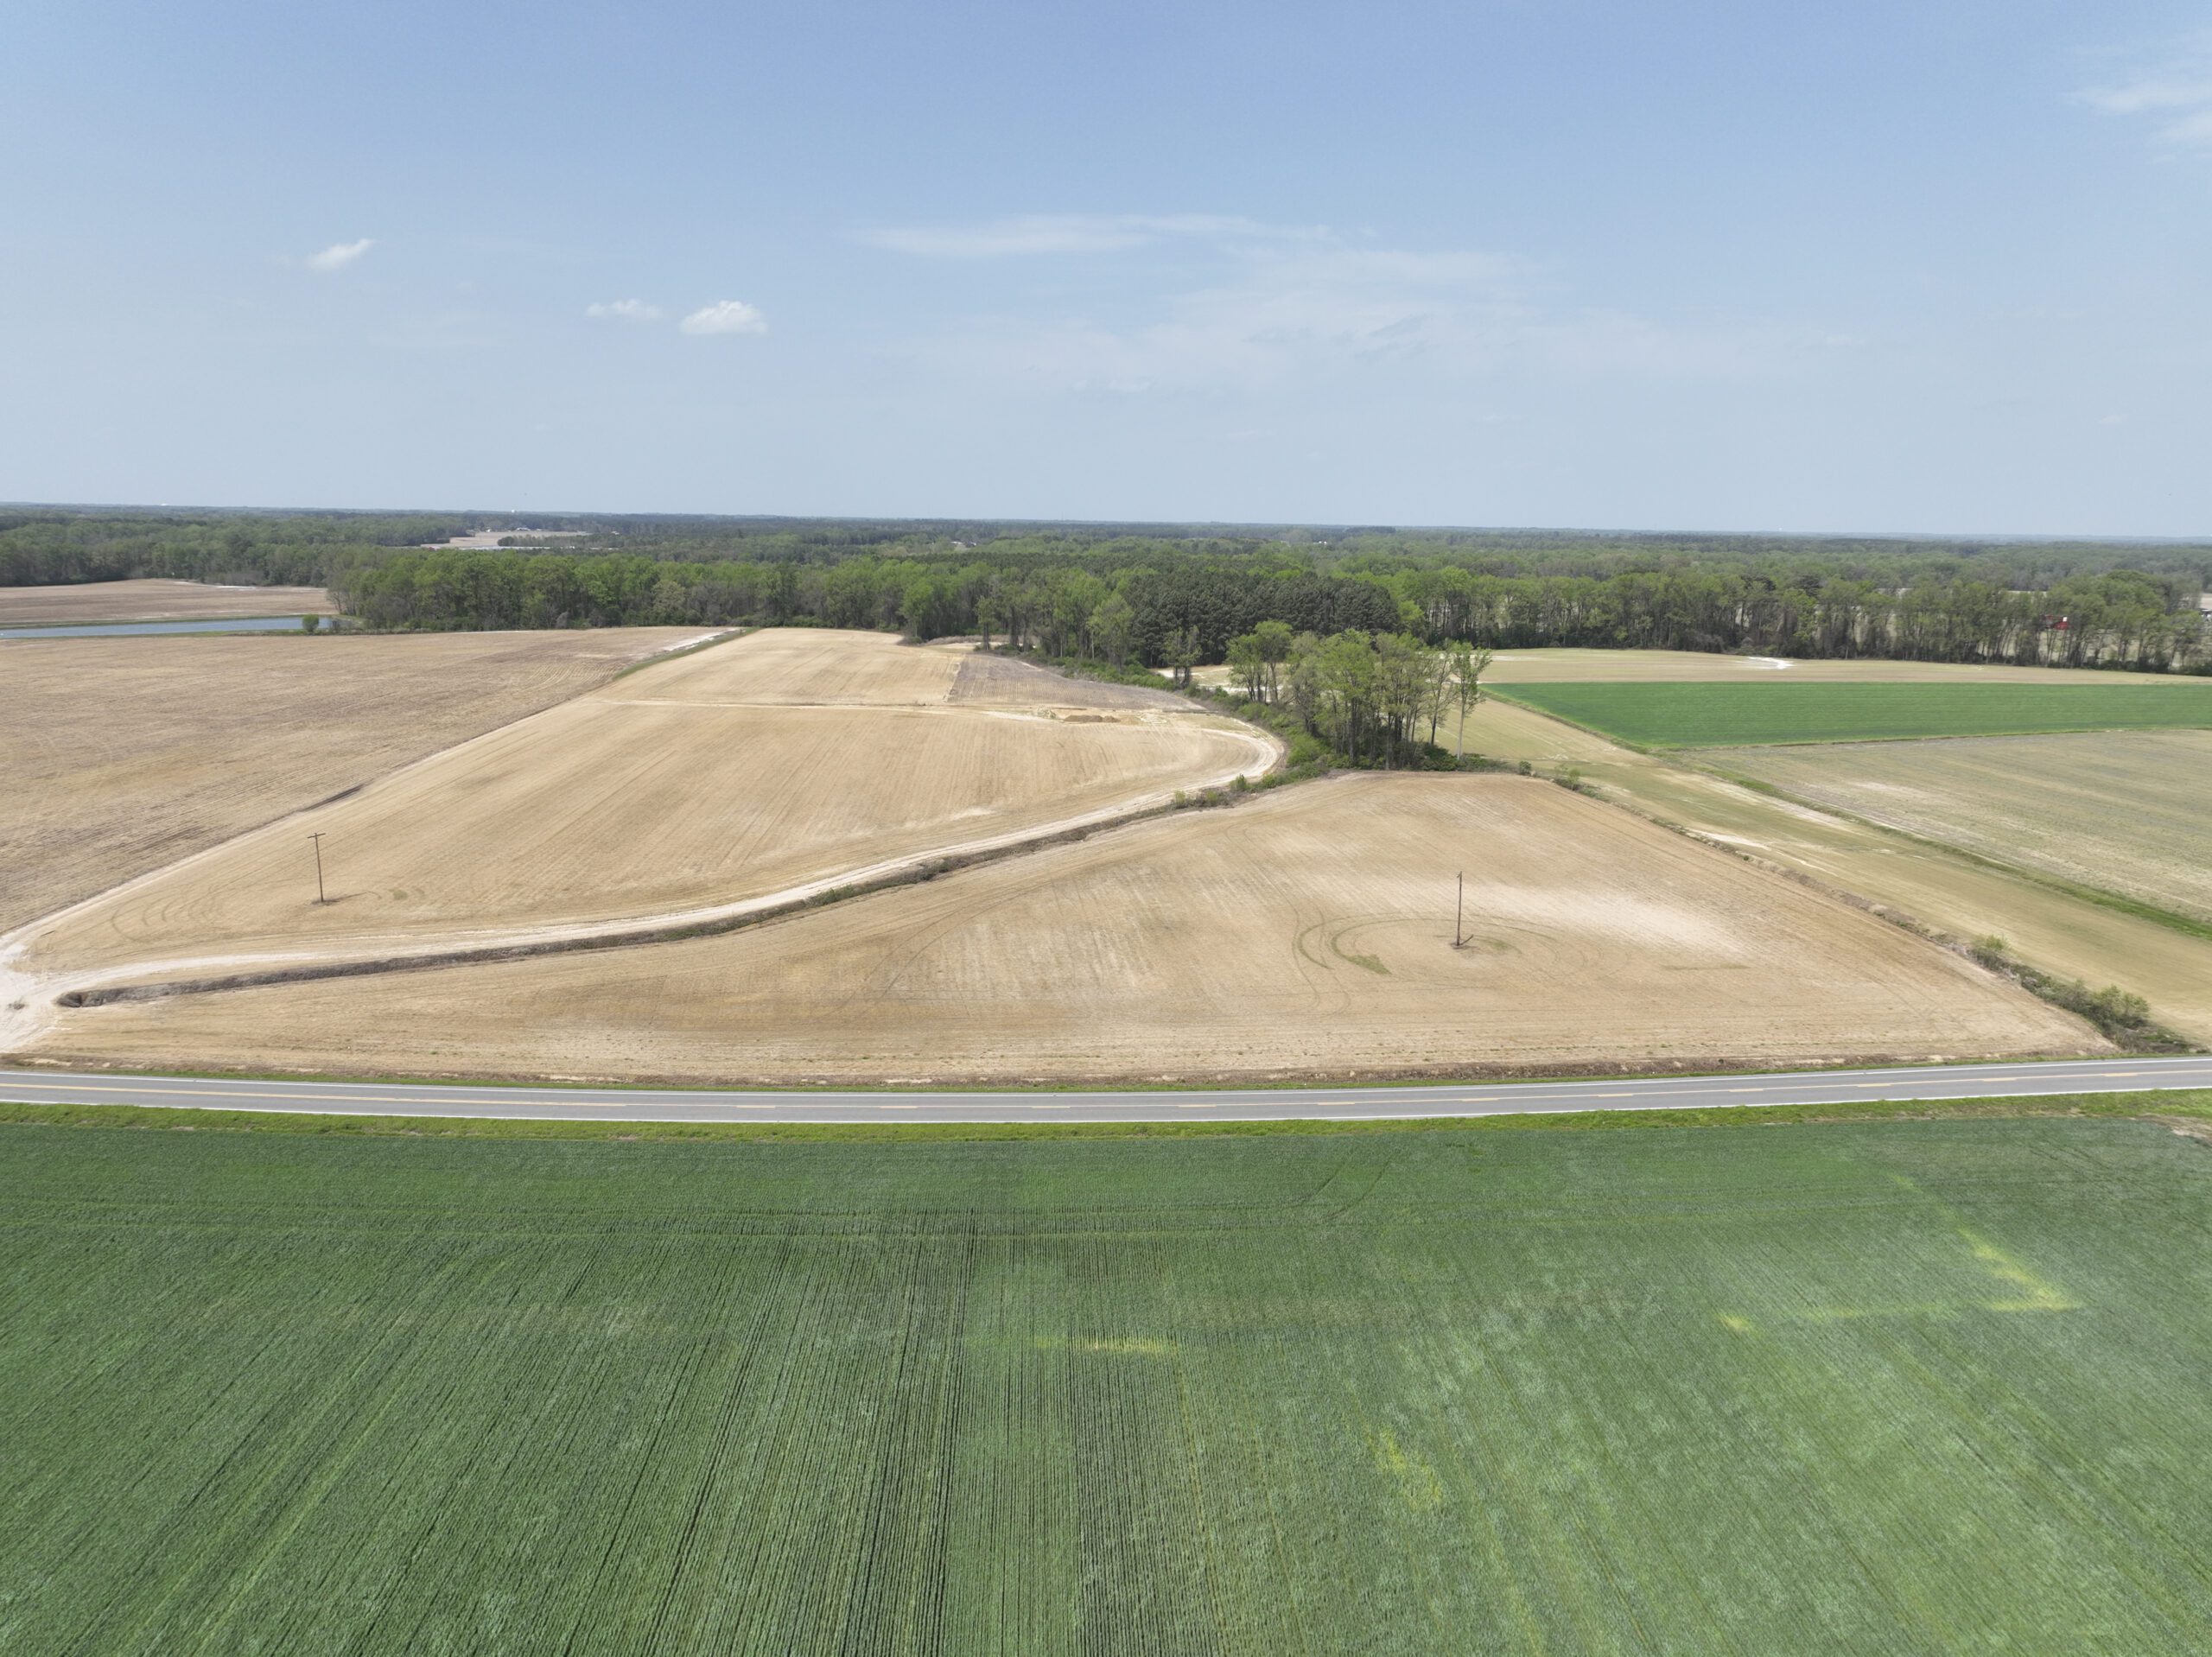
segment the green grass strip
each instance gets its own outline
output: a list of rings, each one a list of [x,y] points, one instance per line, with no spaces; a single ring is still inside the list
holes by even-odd
[[[2212,728],[2212,687],[2198,683],[1724,683],[1656,682],[1514,685],[1497,688],[1493,694],[1636,746],[1649,747],[1700,747],[2167,728]]]
[[[1821,1104],[1550,1112],[1390,1120],[1316,1120],[1067,1123],[880,1123],[836,1124],[384,1116],[0,1101],[0,1123],[177,1132],[252,1133],[293,1135],[458,1140],[771,1143],[1196,1139],[1403,1133],[1522,1131],[1588,1132],[1642,1127],[1750,1127],[1869,1121],[2069,1116],[2125,1120],[2153,1114],[2212,1119],[2212,1089],[2107,1094],[2069,1094],[1985,1099],[1861,1101]]]

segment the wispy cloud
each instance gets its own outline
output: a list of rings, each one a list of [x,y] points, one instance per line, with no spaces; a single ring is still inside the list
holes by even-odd
[[[665,314],[659,306],[639,299],[627,298],[593,303],[586,308],[586,315],[594,319],[647,323],[659,321]]]
[[[1051,392],[1109,393],[1268,391],[1307,379],[1378,375],[1464,381],[1514,371],[1574,379],[1640,377],[1734,379],[1764,374],[1815,346],[1758,325],[1669,325],[1616,310],[1564,306],[1548,299],[1539,275],[1522,262],[1484,251],[1375,249],[1326,244],[1224,249],[1219,281],[1160,297],[1152,320],[1111,327],[1084,318],[983,317],[912,344],[910,357],[935,371]]]
[[[857,238],[869,245],[924,257],[961,259],[1112,252],[1175,238],[1256,241],[1293,241],[1326,238],[1327,232],[1317,229],[1274,226],[1239,216],[1201,214],[1154,215],[1063,213],[1020,215],[972,223],[880,228],[861,232]]]
[[[2082,89],[2073,95],[2076,101],[2113,116],[2155,118],[2160,137],[2170,144],[2187,148],[2212,147],[2212,31],[2187,39],[2154,62],[2120,79]]]
[[[355,241],[334,244],[306,257],[303,262],[307,269],[320,273],[331,273],[340,270],[356,262],[375,244],[372,238],[363,238]]]
[[[684,333],[697,335],[759,334],[766,333],[766,317],[759,308],[739,300],[723,300],[703,307],[686,315],[678,326]]]

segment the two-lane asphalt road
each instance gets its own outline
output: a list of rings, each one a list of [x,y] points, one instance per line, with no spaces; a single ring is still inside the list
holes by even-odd
[[[279,1080],[260,1081],[0,1070],[0,1099],[16,1101],[341,1114],[647,1121],[918,1122],[1177,1121],[1295,1120],[1397,1120],[1536,1113],[1911,1101],[2212,1088],[2212,1055],[1635,1079],[1595,1078],[1562,1082],[1328,1088],[1066,1092],[611,1089]]]

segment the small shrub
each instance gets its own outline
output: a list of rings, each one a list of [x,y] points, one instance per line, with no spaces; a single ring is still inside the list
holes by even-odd
[[[2102,1022],[2130,1028],[2140,1028],[2150,1021],[2151,1012],[2147,1000],[2140,995],[2122,990],[2118,986],[2108,986],[2088,997],[2093,1017]]]

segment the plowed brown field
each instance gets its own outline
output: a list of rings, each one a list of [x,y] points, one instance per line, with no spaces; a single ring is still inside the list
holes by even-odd
[[[2086,1026],[1897,928],[1611,808],[1517,777],[1347,777],[1267,796],[1228,812],[1179,815],[920,886],[904,888],[724,937],[529,961],[118,1004],[65,1013],[35,1051],[115,1062],[275,1065],[317,1070],[792,1081],[1100,1079],[1755,1063],[1764,1063],[2104,1051]],[[1452,949],[1454,874],[1466,873],[1468,948]]]
[[[698,635],[696,630],[646,628],[578,632],[381,637],[155,637],[10,641],[0,647],[0,933],[454,744],[560,702],[652,653]]]
[[[1677,651],[1540,648],[1497,651],[1484,684],[1644,682],[1868,682],[2107,684],[2115,682],[2175,682],[2172,675],[1881,659],[1789,659]],[[1225,665],[1197,669],[1194,677],[1202,684],[1232,689],[1239,681]]]
[[[1120,708],[1059,707],[1064,680],[1013,663],[969,673],[966,651],[906,646],[882,633],[766,631],[641,671],[372,784],[358,793],[104,898],[30,936],[22,968],[40,976],[127,964],[370,955],[508,938],[519,931],[634,919],[683,919],[897,862],[1038,831],[1265,770],[1275,749],[1251,728],[1139,692]],[[328,902],[317,903],[312,833],[319,833]],[[971,681],[971,698],[953,703],[955,687]]]
[[[62,625],[122,621],[219,619],[334,613],[335,607],[324,588],[299,587],[231,587],[183,581],[146,579],[39,587],[0,587],[0,625]]]

